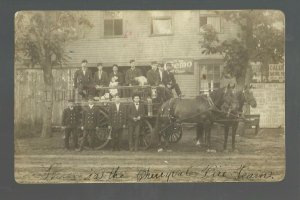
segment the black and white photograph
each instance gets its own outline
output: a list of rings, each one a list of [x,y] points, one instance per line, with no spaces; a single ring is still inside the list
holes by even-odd
[[[257,10],[109,10],[51,11],[43,10],[19,11],[15,13],[14,62],[14,173],[15,181],[20,184],[108,183],[189,183],[226,182],[278,182],[284,180],[286,167],[285,124],[285,18],[284,13],[278,10]]]

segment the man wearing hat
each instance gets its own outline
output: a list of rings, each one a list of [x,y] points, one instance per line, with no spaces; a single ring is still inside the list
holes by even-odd
[[[108,128],[111,129],[112,143],[113,152],[114,151],[120,151],[120,139],[123,131],[123,127],[124,129],[126,125],[126,109],[123,104],[120,103],[120,98],[117,94],[114,99],[114,103],[110,105],[109,110],[109,124]]]
[[[135,67],[135,60],[130,60],[130,66],[131,66],[129,70],[128,69],[125,75],[125,84],[129,86],[136,85],[138,85],[138,82],[133,79],[142,75],[140,70]]]
[[[84,98],[87,98],[90,92],[93,80],[91,71],[88,69],[87,68],[87,60],[83,60],[81,64],[81,69],[77,70],[74,75],[74,88],[77,89],[78,89],[78,93]]]
[[[129,121],[128,119],[129,131],[129,150],[132,151],[137,151],[138,149],[139,140],[140,132],[140,126],[141,128],[143,118],[146,112],[145,113],[145,108],[143,104],[140,103],[140,96],[139,94],[135,94],[132,96],[133,102],[129,107],[128,114]]]
[[[97,66],[98,70],[99,71],[94,74],[93,82],[94,80],[95,89],[98,90],[102,88],[103,87],[107,87],[109,83],[108,77],[107,73],[103,71],[103,67],[102,63],[98,63]],[[102,96],[105,92],[103,89],[99,91],[97,91],[94,93],[98,96]]]
[[[159,84],[159,74],[157,70],[157,63],[158,62],[155,61],[151,62],[151,68],[147,73],[147,79],[150,86],[158,86]]]
[[[171,63],[166,63],[166,71],[165,86],[169,89],[170,93],[171,96],[172,90],[173,89],[175,89],[175,91],[178,97],[182,97],[183,96],[180,89],[178,83],[177,85],[176,80],[174,74],[171,72],[172,68],[173,68]]]
[[[84,132],[82,141],[80,145],[79,151],[82,151],[84,146],[88,140],[89,145],[93,150],[94,146],[94,143],[96,134],[96,130],[98,130],[99,114],[99,110],[94,106],[93,97],[91,96],[89,96],[88,102],[88,106],[83,112],[82,122],[82,126],[81,128]]]
[[[68,100],[68,107],[64,109],[62,119],[62,127],[65,132],[64,143],[66,149],[69,150],[70,150],[69,139],[70,141],[70,137],[72,134],[73,144],[76,149],[77,148],[78,148],[78,134],[77,130],[80,125],[80,115],[78,111],[74,108],[74,101],[72,100]]]

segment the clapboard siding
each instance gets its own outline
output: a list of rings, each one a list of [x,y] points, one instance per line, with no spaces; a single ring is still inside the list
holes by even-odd
[[[163,11],[121,11],[119,15],[123,18],[124,28],[124,37],[116,38],[107,38],[103,37],[103,27],[104,12],[90,12],[87,16],[94,25],[93,29],[87,34],[85,39],[80,40],[71,44],[66,48],[71,58],[70,63],[72,65],[79,65],[80,61],[84,58],[88,59],[90,63],[94,63],[101,62],[109,64],[116,63],[122,65],[128,65],[128,60],[132,58],[136,59],[137,63],[148,63],[153,60],[161,61],[165,58],[187,58],[200,59],[207,56],[202,55],[199,42],[202,37],[199,33],[199,16],[202,11],[179,11],[173,12]],[[169,16],[172,18],[173,28],[173,34],[168,36],[150,36],[151,18],[160,16]],[[218,35],[222,40],[227,39],[236,35],[238,28],[237,26],[222,19],[223,32]]]

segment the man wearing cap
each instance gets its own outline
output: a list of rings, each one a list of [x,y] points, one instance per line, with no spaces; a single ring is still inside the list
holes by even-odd
[[[70,150],[69,139],[70,141],[70,137],[72,134],[73,144],[76,149],[77,147],[78,149],[78,128],[80,125],[80,115],[78,111],[74,108],[74,102],[73,100],[69,100],[68,103],[68,107],[64,109],[62,119],[62,127],[65,132],[64,143],[66,149],[69,150]]]
[[[178,97],[182,97],[182,94],[178,84],[177,85],[176,80],[174,74],[170,71],[172,70],[172,66],[171,63],[167,63],[166,66],[167,70],[166,71],[165,85],[170,91],[170,93],[172,93],[172,89],[175,89],[175,91]]]
[[[140,132],[140,126],[141,128],[143,118],[145,114],[145,109],[144,105],[140,103],[140,97],[137,93],[132,96],[133,102],[129,107],[128,115],[129,121],[128,119],[129,131],[129,150],[132,151],[137,151],[138,149],[139,140]]]
[[[134,85],[138,85],[138,82],[133,79],[136,77],[138,77],[142,75],[140,70],[135,67],[135,60],[130,60],[130,66],[131,66],[129,70],[128,69],[125,75],[125,84],[130,86]]]
[[[92,83],[93,80],[91,71],[88,69],[87,68],[87,60],[83,60],[81,64],[81,69],[77,70],[74,75],[74,88],[77,89],[78,89],[78,93],[84,98],[88,97]]]
[[[94,105],[92,96],[89,96],[88,103],[88,107],[83,111],[82,124],[81,128],[84,132],[82,141],[80,145],[79,151],[82,151],[84,146],[88,140],[89,145],[93,150],[94,146],[94,143],[96,134],[96,130],[98,130],[99,115],[99,111]]]
[[[107,73],[103,71],[103,67],[102,63],[99,63],[97,64],[98,72],[95,73],[93,79],[95,87],[96,90],[95,95],[100,96],[101,96],[106,92],[103,89],[101,90],[102,87],[107,87],[109,83],[108,77]]]
[[[120,151],[120,139],[123,131],[123,127],[124,129],[126,125],[126,110],[123,104],[120,103],[120,98],[117,94],[114,99],[114,103],[110,105],[109,110],[109,126],[107,127],[111,130],[112,142],[112,147],[113,151]]]
[[[159,85],[159,81],[160,77],[159,76],[159,72],[157,70],[157,63],[158,62],[154,61],[152,62],[151,63],[151,68],[147,73],[147,79],[150,86],[157,86]]]

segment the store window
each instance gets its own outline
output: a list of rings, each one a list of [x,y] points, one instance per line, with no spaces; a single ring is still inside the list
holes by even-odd
[[[220,88],[221,70],[220,64],[204,64],[200,65],[200,72],[199,77],[200,75],[200,82],[199,80],[200,86],[200,92],[204,92],[204,94],[206,90],[214,90]]]
[[[218,16],[200,16],[200,20],[199,20],[200,22],[199,27],[200,29],[200,33],[203,33],[205,31],[205,27],[209,26],[213,28],[217,33],[221,33],[221,18]]]
[[[173,32],[172,25],[172,21],[171,17],[165,17],[163,18],[153,18],[151,24],[151,35],[171,35]]]
[[[123,34],[123,20],[121,19],[104,19],[104,36],[111,37],[118,36],[122,36]]]

